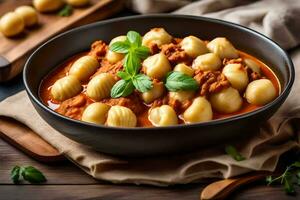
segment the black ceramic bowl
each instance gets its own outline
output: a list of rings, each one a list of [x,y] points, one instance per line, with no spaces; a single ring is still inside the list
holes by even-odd
[[[294,78],[294,70],[292,62],[286,53],[276,44],[266,37],[254,31],[241,26],[223,21],[207,18],[190,16],[174,15],[147,15],[122,18],[104,21],[91,24],[77,28],[62,34],[50,40],[38,48],[31,56],[26,63],[24,71],[24,81],[27,92],[35,108],[40,115],[46,122],[66,136],[80,143],[85,144],[99,151],[112,154],[130,156],[158,155],[190,151],[209,145],[218,144],[237,139],[256,128],[263,122],[270,118],[285,100],[290,92]],[[93,41],[101,39],[107,42],[118,35],[125,34],[131,29],[143,34],[153,27],[164,27],[168,32],[174,36],[182,37],[190,35],[194,35],[200,38],[209,40],[219,36],[227,37],[234,45],[238,49],[246,52],[264,61],[277,75],[280,81],[282,89],[280,96],[267,105],[255,111],[225,119],[188,125],[181,125],[165,127],[143,128],[117,128],[95,125],[71,119],[61,115],[53,111],[43,104],[39,96],[39,87],[42,79],[56,66],[74,54],[87,50]]]

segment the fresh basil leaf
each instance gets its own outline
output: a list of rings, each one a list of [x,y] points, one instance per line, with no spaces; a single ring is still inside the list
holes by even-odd
[[[142,39],[141,35],[137,32],[133,31],[129,31],[127,34],[127,38],[130,43],[134,45],[133,46],[137,47],[141,46],[142,40]]]
[[[135,53],[140,59],[144,59],[148,57],[150,53],[150,49],[148,47],[144,46],[141,46],[135,49]]]
[[[285,192],[290,195],[295,194],[295,190],[293,186],[292,180],[292,176],[288,171],[285,175],[284,179],[283,177],[284,188]]]
[[[137,57],[134,53],[130,51],[128,54],[126,54],[124,63],[125,71],[132,76],[136,75],[138,72],[140,68],[141,64],[141,59]]]
[[[225,148],[226,153],[231,156],[231,157],[237,161],[240,161],[245,160],[245,157],[244,157],[237,151],[235,147],[231,145],[227,145]]]
[[[143,74],[139,74],[134,77],[133,78],[133,83],[136,89],[141,92],[145,92],[149,91],[152,87],[152,83],[151,79],[147,76]]]
[[[273,177],[271,176],[267,176],[266,179],[265,179],[267,184],[270,185],[273,181]]]
[[[174,91],[174,92],[182,90],[197,90],[198,88],[198,84],[195,79],[183,73],[175,71],[171,72],[167,75],[167,76],[165,85],[169,91]]]
[[[290,166],[300,168],[300,161],[297,161],[295,162]]]
[[[114,98],[125,97],[129,95],[133,92],[134,88],[133,84],[131,80],[130,81],[126,81],[122,79],[123,80],[119,80],[113,87],[111,91],[111,97]]]
[[[130,74],[128,74],[128,73],[123,71],[119,71],[117,74],[117,76],[125,80],[130,80],[131,78]]]
[[[41,172],[37,169],[31,166],[27,166],[29,167],[24,167],[23,171],[22,169],[21,172],[21,173],[24,179],[25,180],[31,183],[41,183],[46,181],[46,179],[42,172]]]
[[[11,175],[10,176],[12,181],[16,184],[19,182],[20,174],[20,167],[19,166],[15,166],[11,171]]]
[[[109,48],[111,51],[119,53],[128,53],[130,48],[130,44],[129,44],[125,41],[126,42],[119,41],[117,42],[115,42],[110,45]]]
[[[59,11],[58,15],[64,17],[66,17],[72,15],[73,11],[73,7],[70,5],[66,5]]]

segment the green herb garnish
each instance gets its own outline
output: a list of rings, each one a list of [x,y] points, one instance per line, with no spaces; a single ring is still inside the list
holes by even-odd
[[[181,72],[175,71],[171,71],[173,72],[169,72],[167,76],[165,85],[168,90],[170,91],[174,91],[175,92],[181,90],[196,90],[198,89],[198,85],[197,81],[193,78]]]
[[[234,160],[238,161],[242,161],[245,160],[245,157],[244,157],[237,151],[235,147],[231,145],[227,145],[225,148],[226,153],[231,156]]]
[[[294,184],[295,185],[300,185],[300,162],[298,161],[297,161],[287,167],[285,171],[279,176],[277,177],[267,176],[266,179],[267,185],[270,185],[274,183],[279,183],[284,186],[284,190],[287,194],[291,195],[295,194]]]
[[[31,183],[41,183],[46,181],[46,179],[42,172],[41,172],[35,168],[31,166],[24,167],[16,166],[12,169],[11,173],[11,177],[12,181],[16,184],[19,183],[20,177],[22,176],[24,180],[25,180]]]
[[[70,5],[66,5],[59,11],[58,15],[64,17],[66,17],[72,15],[73,11],[73,7]]]
[[[129,95],[136,89],[141,92],[147,92],[153,87],[151,79],[146,75],[138,73],[141,67],[141,61],[149,55],[150,51],[148,47],[142,46],[142,38],[139,33],[130,30],[127,34],[127,39],[123,42],[115,42],[109,46],[110,50],[114,52],[126,54],[124,60],[124,71],[117,72],[117,76],[121,78],[113,87],[111,91],[111,97],[113,98],[124,97]]]

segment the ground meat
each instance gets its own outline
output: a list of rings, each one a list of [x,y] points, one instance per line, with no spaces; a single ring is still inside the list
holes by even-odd
[[[163,97],[155,100],[154,101],[151,106],[152,108],[157,107],[164,105],[168,105],[172,107],[178,115],[182,113],[190,106],[192,102],[191,100],[187,100],[183,102],[181,102],[178,100],[170,98],[169,97],[168,95],[167,95]]]
[[[94,76],[101,73],[110,73],[114,75],[119,71],[123,71],[123,61],[120,61],[114,64],[112,64],[108,61],[105,59],[104,58],[101,62],[100,67],[97,72],[96,72]]]
[[[250,67],[246,66],[245,68],[247,72],[248,76],[250,82],[256,80],[260,79],[263,77],[258,73],[253,71]]]
[[[167,57],[171,64],[183,63],[187,63],[190,62],[190,58],[189,57],[183,49],[182,50],[179,44],[169,43],[171,44],[168,44],[162,45],[161,49],[162,53],[164,53]]]
[[[94,41],[96,42],[92,43],[91,48],[91,52],[90,50],[89,55],[94,56],[99,60],[97,61],[101,61],[102,57],[105,56],[106,53],[108,49],[108,47],[103,41],[99,40],[100,41]]]
[[[151,43],[149,49],[150,47],[150,51],[152,55],[159,53],[160,50],[157,44],[155,43]]]
[[[242,58],[232,59],[224,58],[222,62],[224,66],[228,64],[242,64],[243,62]]]
[[[179,114],[180,114],[184,112],[192,103],[192,101],[191,100],[187,100],[183,102],[179,102],[181,101],[175,99],[169,98],[168,105],[172,107],[178,115]]]
[[[81,120],[81,117],[84,110],[91,102],[84,94],[80,94],[70,99],[63,101],[60,105],[56,110],[59,113],[66,116],[74,119]]]
[[[210,94],[208,93],[213,93],[221,91],[224,88],[226,88],[230,86],[230,84],[229,82],[223,74],[219,71],[205,71],[197,70],[195,73],[194,79],[197,81],[200,87],[200,95],[203,96]]]
[[[141,114],[146,109],[142,102],[139,98],[138,94],[136,93],[134,93],[126,97],[122,97],[113,99],[105,99],[100,102],[107,104],[111,106],[117,105],[127,107],[130,109],[137,115]]]
[[[150,106],[153,108],[158,107],[162,105],[167,105],[169,101],[169,100],[168,96],[164,96],[164,97],[159,98],[153,101],[152,105]]]

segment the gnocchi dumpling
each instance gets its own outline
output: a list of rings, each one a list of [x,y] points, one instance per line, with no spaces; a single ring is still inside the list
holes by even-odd
[[[152,89],[148,91],[141,94],[141,96],[145,103],[147,103],[147,104],[152,102],[156,99],[162,96],[165,90],[163,82],[154,82],[153,85]]]
[[[210,52],[214,53],[220,57],[221,59],[228,58],[237,58],[238,56],[238,52],[234,47],[226,38],[222,37],[217,37],[208,43],[207,46]]]
[[[63,0],[33,0],[33,4],[36,9],[40,12],[52,12],[57,10],[61,8],[64,4]]]
[[[106,123],[108,126],[121,127],[135,127],[137,123],[137,119],[136,116],[129,108],[116,105],[118,106],[113,106],[109,109]]]
[[[194,36],[188,36],[183,39],[180,44],[181,44],[181,48],[191,57],[194,58],[200,55],[208,52],[208,50],[204,42],[200,39]]]
[[[23,18],[15,12],[9,12],[7,13],[1,17],[0,22],[0,30],[3,34],[4,36],[9,37],[15,36],[23,32],[25,25]]]
[[[89,2],[89,0],[66,0],[67,3],[75,7],[81,7],[87,5]]]
[[[143,66],[147,75],[153,78],[160,79],[160,80],[163,79],[168,72],[171,71],[171,66],[166,56],[162,53],[158,53],[145,59],[143,63]]]
[[[245,68],[244,68],[242,64],[229,64],[224,67],[222,72],[228,80],[233,88],[238,89],[236,90],[243,91],[247,86],[249,81],[247,72]]]
[[[104,125],[107,117],[107,114],[110,108],[111,107],[103,103],[97,102],[95,102],[86,107],[82,115],[82,121],[93,123],[97,124]]]
[[[275,88],[271,81],[267,79],[260,79],[258,80],[252,81],[248,86],[245,93],[245,96],[247,100],[250,104],[259,105],[264,105],[274,100],[277,95],[276,89]]]
[[[116,82],[114,76],[108,73],[102,73],[97,75],[91,79],[87,86],[86,92],[87,96],[96,101],[98,101],[102,99],[110,97],[110,93],[113,86]]]
[[[84,56],[75,61],[70,69],[69,74],[72,75],[76,76],[80,81],[84,81],[88,79],[90,76],[94,74],[99,66],[99,64],[96,58],[92,56],[87,56],[89,55],[85,56]]]
[[[184,121],[187,123],[203,122],[212,120],[213,118],[213,113],[211,105],[209,101],[204,97],[198,97],[194,99],[191,105],[187,108],[183,114]]]
[[[261,73],[260,67],[256,62],[251,59],[246,58],[245,60],[244,58],[244,62],[248,68],[249,67],[253,72],[255,72],[259,74]]]
[[[151,123],[155,126],[167,126],[174,125],[178,124],[178,118],[175,111],[174,110],[171,106],[167,105],[161,105],[163,106],[153,108],[149,110],[149,114],[148,118]]]
[[[170,99],[177,100],[182,103],[193,98],[194,94],[194,91],[178,91],[176,92],[169,92],[169,95]]]
[[[110,50],[109,49],[106,55],[106,59],[111,63],[117,63],[117,62],[122,60],[124,58],[124,54],[120,53],[117,53]],[[124,35],[123,35],[116,37],[111,40],[109,45],[110,45],[116,42],[122,42],[126,40],[128,38]]]
[[[198,56],[193,62],[192,67],[192,68],[196,70],[209,71],[215,71],[219,69],[220,69],[222,63],[221,60],[216,54],[212,53],[209,53]]]
[[[194,70],[190,67],[183,63],[179,63],[181,64],[177,64],[174,68],[173,70],[176,71],[178,71],[192,77],[194,74]]]
[[[237,90],[231,87],[227,88],[226,88],[217,93],[215,93],[210,96],[210,100],[212,107],[212,108],[221,113],[225,113],[227,114],[232,113],[237,111],[241,108],[242,104],[243,103],[242,98]]]
[[[149,47],[152,45],[150,44],[155,44],[159,46],[162,46],[160,45],[171,43],[172,39],[172,36],[166,32],[164,28],[154,28],[152,29],[144,35],[142,41],[142,45]]]
[[[34,25],[37,24],[38,20],[38,16],[36,11],[33,7],[29,6],[22,6],[18,7],[15,11],[20,17],[22,17],[25,24],[25,26],[27,26],[29,27]]]
[[[54,99],[59,101],[63,101],[67,99],[71,98],[75,96],[82,91],[82,87],[79,80],[74,76],[71,76],[71,75],[62,78],[56,81],[51,88],[51,94]]]

